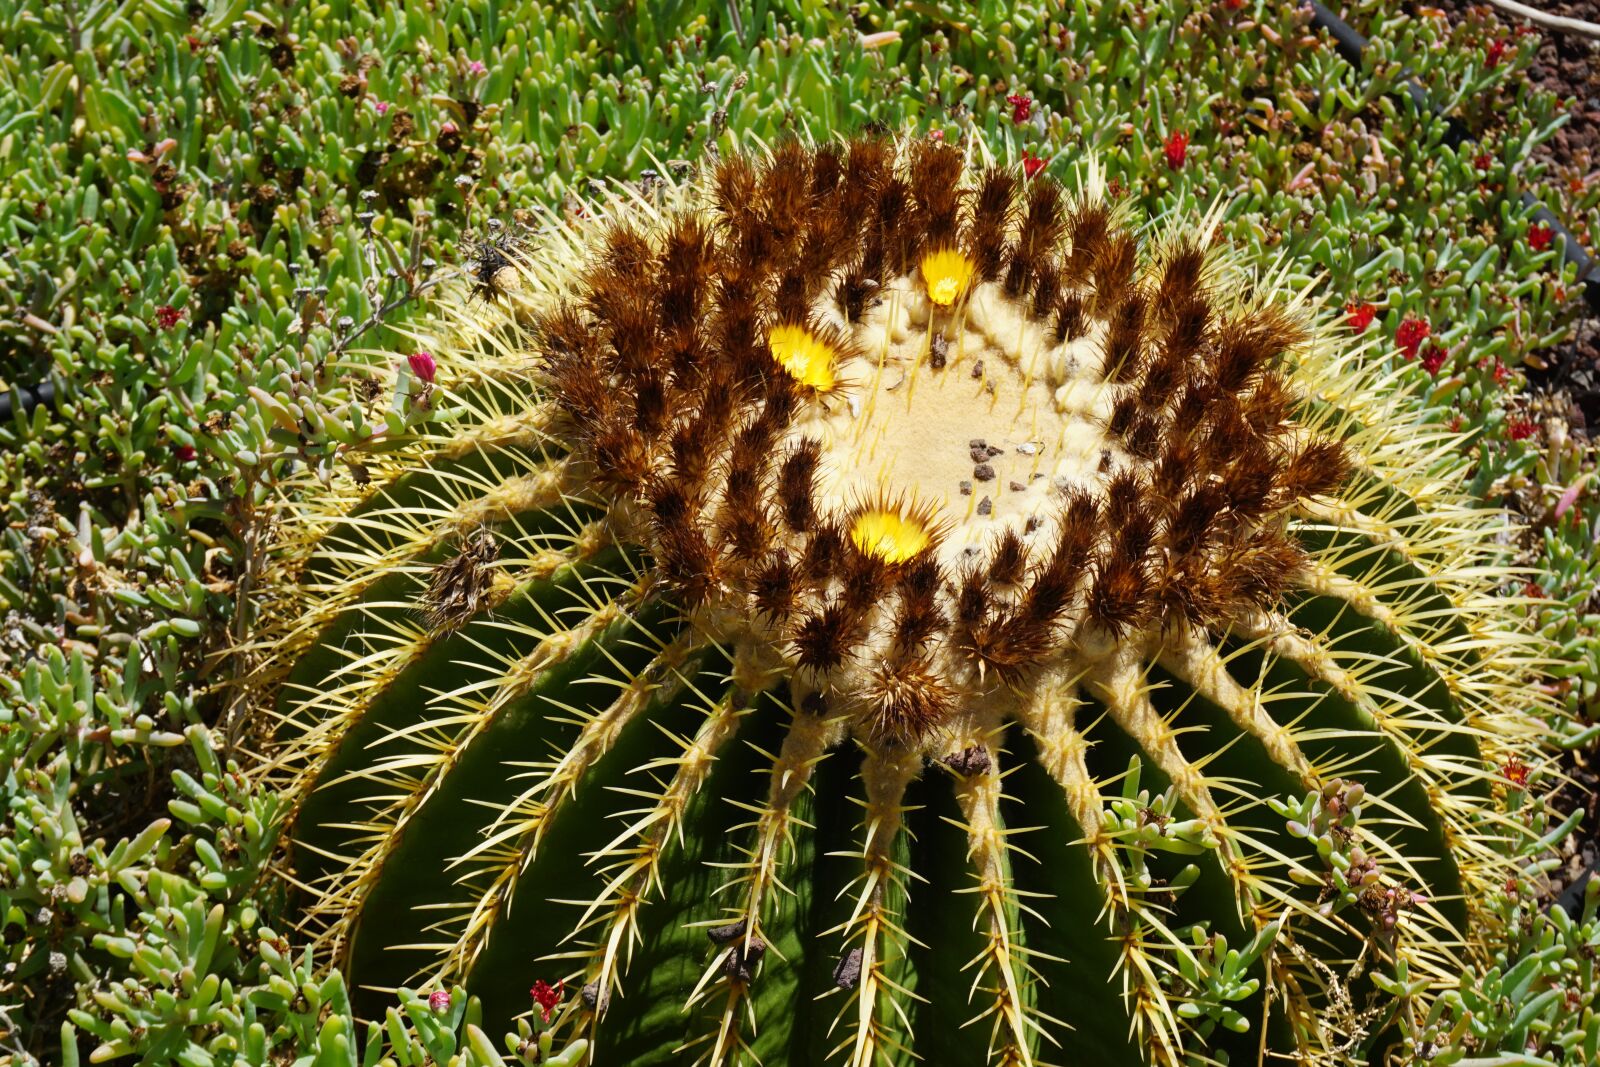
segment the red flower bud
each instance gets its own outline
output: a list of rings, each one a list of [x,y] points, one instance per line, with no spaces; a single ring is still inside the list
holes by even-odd
[[[422,382],[431,384],[435,380],[436,368],[436,363],[433,356],[429,352],[422,350],[418,350],[407,357],[409,366],[413,374]]]
[[[1038,174],[1046,165],[1046,161],[1033,155],[1030,151],[1024,155],[1023,166],[1024,173],[1027,178],[1032,178]]]
[[[1554,231],[1549,225],[1541,223],[1530,227],[1527,236],[1528,243],[1531,249],[1537,252],[1547,249],[1552,243],[1554,236]]]
[[[1182,168],[1186,160],[1186,154],[1190,136],[1184,132],[1175,132],[1167,138],[1163,144],[1163,150],[1166,161],[1170,169],[1177,170]]]

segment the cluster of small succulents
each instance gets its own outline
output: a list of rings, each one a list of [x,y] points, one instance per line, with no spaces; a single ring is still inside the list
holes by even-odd
[[[359,1030],[318,961],[258,931],[289,926],[267,855],[279,806],[269,797],[231,792],[217,754],[251,738],[221,683],[251,669],[251,648],[225,659],[247,627],[261,560],[263,504],[296,472],[357,484],[374,456],[442,414],[430,405],[435,364],[411,329],[443,278],[461,268],[492,284],[500,238],[539,210],[577,212],[595,180],[649,185],[743,133],[832,135],[875,121],[957,141],[973,138],[1058,176],[1090,150],[1145,211],[1196,210],[1227,194],[1227,236],[1301,278],[1325,270],[1324,289],[1372,339],[1371,359],[1411,354],[1435,416],[1475,428],[1480,492],[1536,519],[1520,601],[1561,648],[1551,685],[1577,716],[1594,716],[1600,661],[1593,544],[1600,522],[1593,454],[1519,389],[1526,354],[1563,337],[1575,290],[1548,235],[1528,222],[1516,196],[1531,182],[1587,238],[1600,191],[1573,174],[1552,185],[1522,163],[1562,110],[1519,79],[1530,45],[1495,38],[1488,25],[1356,4],[1348,16],[1375,42],[1363,70],[1342,62],[1292,2],[1073,8],[1028,4],[778,5],[760,17],[723,3],[400,6],[348,1],[299,6],[18,0],[0,30],[0,386],[53,382],[58,401],[0,424],[0,475],[8,511],[0,562],[5,897],[0,1052],[50,1060],[60,1039],[193,1062],[258,1059],[261,1046],[353,1063],[386,1046],[396,1062],[496,1062],[463,997],[431,1012],[405,996],[376,1035]],[[1523,889],[1493,903],[1524,936],[1508,944],[1507,971],[1554,938],[1577,958],[1594,925],[1550,926]],[[1549,1019],[1548,988],[1589,1004],[1593,979],[1579,966],[1575,978],[1540,977],[1495,1003]],[[1462,1036],[1435,1018],[1425,1048],[1480,1056],[1516,1027]],[[197,1012],[182,1033],[153,1022],[168,1003]],[[218,906],[229,950],[206,949],[205,927]],[[538,1038],[520,1034],[507,1055],[537,1059]],[[1441,114],[1460,118],[1469,139],[1454,147]]]

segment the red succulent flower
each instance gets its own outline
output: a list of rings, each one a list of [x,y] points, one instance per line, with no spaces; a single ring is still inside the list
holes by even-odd
[[[185,444],[180,444],[174,447],[173,452],[174,456],[181,462],[186,462],[194,460],[197,456],[197,451],[193,446]]]
[[[1531,769],[1521,761],[1513,757],[1500,768],[1502,776],[1518,789],[1524,788],[1528,782]]]
[[[1485,64],[1487,69],[1495,69],[1502,61],[1508,49],[1508,42],[1502,38],[1492,41],[1487,50]]]
[[[1022,124],[1030,119],[1033,102],[1029,96],[1022,94],[1011,94],[1006,97],[1006,102],[1012,106],[1012,119],[1015,124]]]
[[[155,323],[161,330],[171,330],[181,321],[183,316],[180,310],[171,305],[160,305],[155,312]]]
[[[1541,223],[1531,227],[1527,235],[1528,245],[1536,252],[1543,251],[1551,245],[1554,237],[1554,231],[1549,225]]]
[[[1189,135],[1185,132],[1174,132],[1163,142],[1163,150],[1166,161],[1170,169],[1177,170],[1182,168],[1185,162],[1187,149],[1189,142]]]
[[[542,1022],[548,1023],[552,1010],[561,1003],[564,996],[564,980],[558,980],[557,986],[552,987],[542,979],[538,979],[530,989],[530,995],[540,1010]]]
[[[1493,370],[1493,380],[1498,385],[1504,385],[1509,381],[1511,373],[1508,367],[1497,356]]]
[[[1492,166],[1492,158],[1490,154],[1486,153],[1481,153],[1474,157],[1473,164],[1475,169],[1486,171]]]
[[[1448,358],[1450,352],[1442,346],[1434,344],[1429,346],[1427,353],[1423,356],[1422,365],[1430,375],[1436,376]]]
[[[1415,358],[1423,341],[1427,339],[1431,332],[1430,324],[1426,320],[1406,318],[1396,329],[1396,343],[1407,359]]]
[[[1364,331],[1371,323],[1375,317],[1376,309],[1371,303],[1352,300],[1345,305],[1345,311],[1347,315],[1347,322],[1351,329],[1359,333]]]
[[[1027,178],[1032,178],[1038,174],[1046,165],[1046,160],[1035,156],[1030,152],[1026,153],[1023,159],[1023,169],[1024,173]]]
[[[1509,439],[1515,441],[1525,440],[1535,433],[1536,427],[1533,421],[1525,416],[1517,415],[1508,419],[1506,426],[1506,432]]]

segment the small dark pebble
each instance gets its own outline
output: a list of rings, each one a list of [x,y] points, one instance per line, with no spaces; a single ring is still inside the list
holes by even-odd
[[[934,370],[942,369],[947,365],[948,341],[943,334],[934,334],[930,342],[930,365]]]
[[[1025,491],[1027,485],[1016,481],[1009,481],[1009,490],[1016,492]]]
[[[833,974],[834,983],[836,987],[845,990],[853,990],[859,982],[862,966],[862,957],[863,953],[861,947],[856,947],[849,950],[839,961]]]
[[[980,746],[973,746],[944,757],[941,761],[953,771],[963,776],[970,776],[987,772],[991,767],[991,760],[986,749]]]
[[[968,447],[976,451],[981,449],[986,451],[987,447],[987,442],[982,439],[970,439]]]
[[[970,454],[974,463],[983,463],[991,456],[988,447],[980,441],[973,444],[970,448]]]
[[[1035,472],[1030,476],[1030,481],[1035,481],[1044,478],[1045,474],[1041,472]]]
[[[984,361],[980,359],[975,362],[969,375],[974,379],[978,379],[983,377]]]
[[[590,1011],[604,1011],[609,1001],[609,996],[602,996],[600,992],[599,980],[597,979],[583,986],[580,993],[583,1004]]]
[[[747,922],[744,918],[733,923],[722,926],[708,928],[706,932],[709,939],[717,944],[725,944],[741,937],[745,934],[747,927]]]
[[[994,480],[996,476],[994,469],[989,463],[978,463],[974,469],[974,478],[979,481],[985,482]]]
[[[960,494],[970,496],[972,492],[972,482],[968,480],[962,480],[959,484],[959,488]]]
[[[976,511],[979,516],[989,516],[992,511],[992,503],[989,497],[985,496],[978,504]]]
[[[1004,454],[1004,449],[991,445],[987,447],[987,458],[995,457]]]
[[[724,963],[724,973],[731,980],[748,984],[753,978],[754,970],[766,953],[767,945],[759,938],[753,938],[746,944],[737,944],[732,947]]]

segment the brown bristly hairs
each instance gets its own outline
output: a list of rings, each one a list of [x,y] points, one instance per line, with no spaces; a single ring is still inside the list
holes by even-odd
[[[561,951],[569,997],[554,1025],[598,1041],[595,1063],[638,1038],[660,991],[627,963],[673,938],[643,939],[667,858],[723,832],[692,824],[693,801],[752,724],[785,713],[738,847],[714,900],[674,902],[718,934],[682,1017],[684,1062],[747,1065],[810,1009],[812,988],[782,1010],[761,999],[764,982],[824,941],[839,955],[829,1061],[871,1067],[909,1049],[940,1062],[911,1025],[942,1031],[943,1002],[919,1014],[910,966],[963,968],[988,1063],[1041,1065],[1105,1026],[1061,991],[1108,988],[1127,1014],[1128,1054],[1173,1067],[1211,1053],[1205,991],[1179,978],[1205,952],[1186,935],[1203,906],[1151,883],[1115,789],[1124,772],[1094,751],[1111,735],[1168,788],[1156,824],[1176,851],[1201,853],[1233,926],[1293,948],[1263,956],[1264,1012],[1287,1022],[1294,1057],[1330,1066],[1353,1038],[1319,1013],[1334,993],[1306,955],[1350,953],[1367,933],[1294,885],[1303,861],[1261,829],[1261,803],[1285,777],[1305,792],[1388,771],[1374,751],[1395,755],[1407,779],[1367,790],[1387,886],[1426,890],[1382,949],[1434,988],[1448,985],[1469,952],[1473,891],[1505,877],[1492,817],[1471,796],[1538,727],[1521,685],[1540,650],[1496,605],[1491,574],[1502,517],[1474,507],[1461,488],[1458,438],[1411,416],[1410,379],[1365,349],[1335,343],[1308,292],[1290,290],[1284,268],[1252,274],[1216,243],[1222,212],[1138,229],[1089,164],[1076,190],[946,143],[865,136],[722,155],[680,186],[624,192],[502,254],[519,274],[493,301],[460,301],[427,337],[463,419],[392,459],[376,489],[313,494],[295,511],[279,566],[324,573],[278,608],[272,655],[292,664],[331,622],[361,615],[376,579],[443,551],[417,581],[422,627],[404,619],[285,692],[274,768],[298,797],[359,786],[370,815],[328,817],[333,844],[298,830],[323,865],[302,875],[315,896],[307,922],[344,961],[382,956],[367,944],[426,951],[428,979],[474,978],[491,966],[529,878],[574,859],[540,851],[586,781],[631,794],[628,831],[587,853],[600,881]],[[920,950],[906,924],[919,874],[904,865],[915,797],[948,780],[971,867],[975,949],[954,962]],[[860,824],[843,914],[803,929],[783,903],[812,790],[843,752],[859,754]],[[429,819],[508,723],[536,696],[570,730],[549,758],[520,754],[509,799],[464,829]],[[460,876],[414,934],[395,915],[360,916],[427,847]],[[395,729],[371,763],[347,745],[381,694],[436,670],[422,722]],[[674,700],[698,708],[698,723],[628,779],[605,761]],[[621,671],[624,631],[650,661],[616,675],[598,707],[575,685],[546,694],[544,678],[594,648]],[[1068,892],[1011,839],[1037,823],[1089,854],[1086,879]],[[1111,970],[1091,974],[1044,947],[1063,922],[1113,938]],[[575,575],[575,605],[503,620],[519,589]],[[381,504],[405,473],[441,476],[420,507]],[[1404,823],[1436,827],[1445,857],[1415,855]],[[1006,789],[1034,774],[1053,791],[1027,811]],[[1433,898],[1440,862],[1459,878],[1460,897]],[[727,676],[707,689],[705,662],[721,655]],[[564,512],[555,534],[521,524]]]

